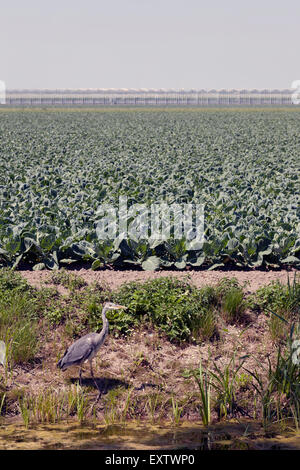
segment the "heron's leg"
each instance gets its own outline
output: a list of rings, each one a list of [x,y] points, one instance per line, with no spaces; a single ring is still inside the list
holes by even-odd
[[[98,390],[99,394],[97,398],[96,403],[97,403],[100,398],[102,394],[102,392],[98,385],[96,380],[94,376],[92,365],[92,361],[90,361],[90,367],[91,375],[93,379],[95,385]]]
[[[79,385],[82,386],[82,368],[80,365],[79,374]]]
[[[90,361],[90,370],[92,378],[94,379],[94,375],[92,365],[92,361]]]
[[[93,379],[94,383],[96,386],[96,387],[98,390],[99,392],[99,388],[93,372],[92,363],[92,361],[90,361],[90,369],[91,375]]]

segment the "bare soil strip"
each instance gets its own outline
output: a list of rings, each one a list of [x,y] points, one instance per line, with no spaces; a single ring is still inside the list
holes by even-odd
[[[144,281],[157,278],[164,276],[175,276],[180,279],[189,277],[191,283],[197,287],[201,287],[208,284],[214,285],[221,279],[225,277],[233,278],[234,277],[242,284],[248,282],[244,291],[254,292],[260,287],[268,284],[274,281],[279,281],[283,283],[287,282],[288,276],[293,280],[294,271],[288,271],[284,270],[276,271],[241,271],[237,270],[225,271],[176,271],[162,270],[158,271],[112,270],[109,269],[94,271],[87,269],[82,269],[73,272],[82,277],[88,284],[95,281],[108,284],[111,289],[116,289],[126,282],[135,281]],[[27,279],[30,284],[36,287],[40,287],[48,280],[50,280],[51,272],[47,271],[19,271]]]

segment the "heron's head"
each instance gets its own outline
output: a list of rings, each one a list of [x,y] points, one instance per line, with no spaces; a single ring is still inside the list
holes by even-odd
[[[127,307],[122,305],[117,304],[110,302],[106,302],[104,305],[104,309],[107,310],[125,309],[127,309]]]

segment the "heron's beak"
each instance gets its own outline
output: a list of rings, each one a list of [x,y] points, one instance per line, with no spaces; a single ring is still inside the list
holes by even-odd
[[[115,308],[120,309],[127,309],[127,307],[122,305],[116,305]]]

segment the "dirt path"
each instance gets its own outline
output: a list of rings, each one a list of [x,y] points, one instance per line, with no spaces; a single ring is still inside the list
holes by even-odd
[[[119,270],[108,270],[95,271],[84,269],[72,272],[83,278],[86,282],[90,283],[94,281],[105,282],[113,289],[117,288],[125,282],[134,281],[145,281],[149,279],[153,279],[164,276],[175,276],[178,278],[184,278],[188,276],[193,284],[198,287],[208,284],[214,284],[224,277],[236,277],[241,284],[247,282],[246,290],[253,292],[263,285],[266,285],[273,281],[279,281],[283,283],[287,282],[288,275],[291,281],[294,276],[294,271],[289,272],[284,270],[278,271],[189,271],[181,272],[164,270],[155,272],[149,271]],[[21,271],[20,273],[27,279],[30,284],[38,287],[42,285],[51,278],[51,272],[47,271]]]

